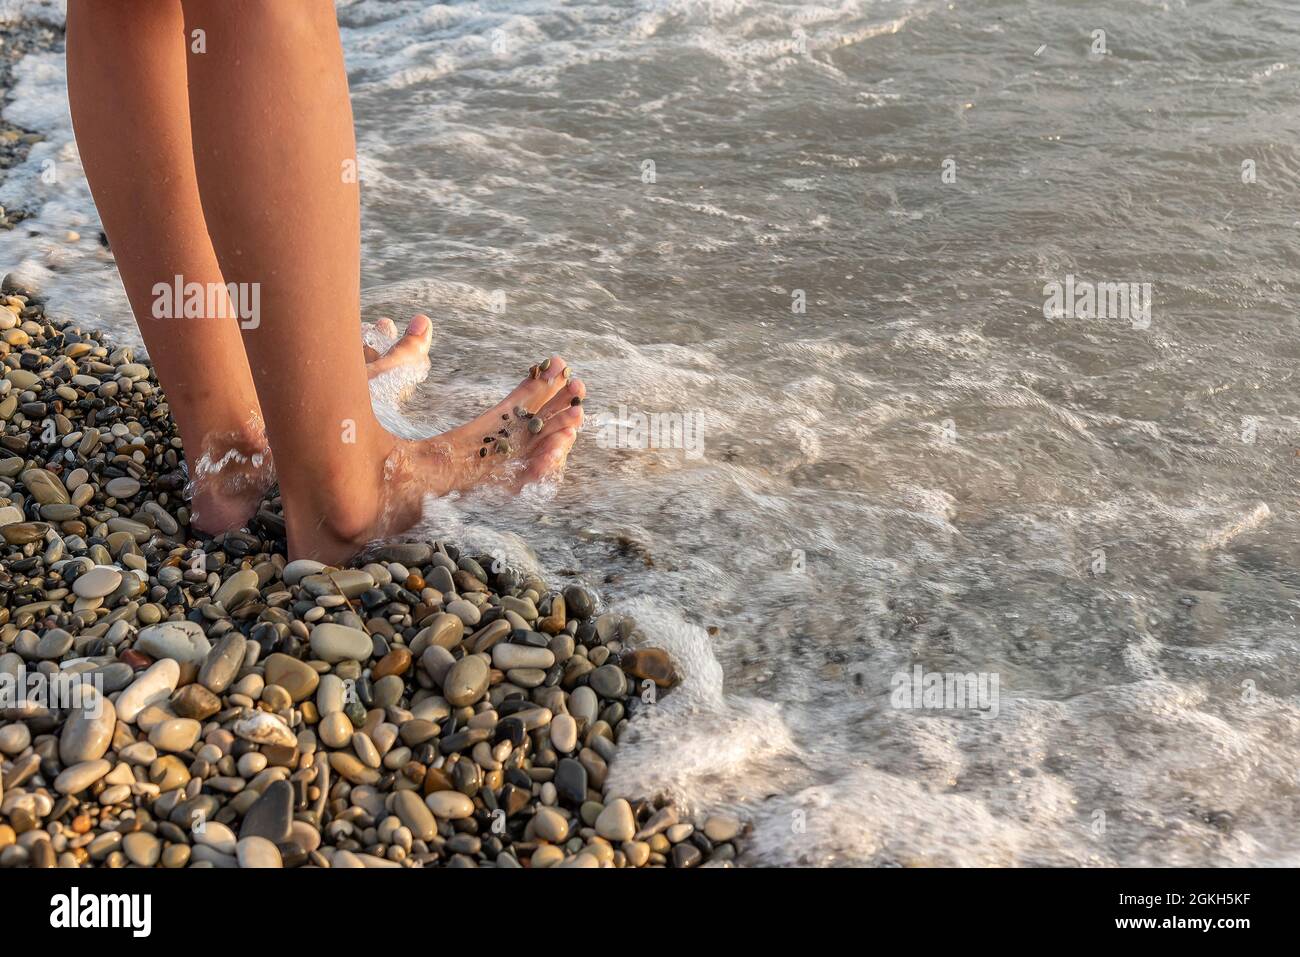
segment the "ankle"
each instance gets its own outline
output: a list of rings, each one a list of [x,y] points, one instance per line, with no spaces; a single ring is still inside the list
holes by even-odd
[[[389,433],[383,433],[375,443],[358,444],[354,455],[349,456],[345,467],[324,474],[281,477],[281,493],[290,558],[306,557],[333,563],[343,562],[358,552],[371,540],[383,534],[388,495],[392,479],[391,462],[399,443]]]
[[[254,412],[243,422],[233,427],[211,427],[187,430],[198,434],[198,441],[185,443],[187,461],[191,480],[197,482],[203,479],[233,473],[272,473],[271,453],[260,417]]]

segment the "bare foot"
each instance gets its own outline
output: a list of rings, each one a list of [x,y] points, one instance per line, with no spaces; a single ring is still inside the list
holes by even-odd
[[[191,526],[210,535],[243,527],[255,512],[263,497],[276,481],[274,466],[260,417],[256,417],[242,429],[210,436],[190,468]],[[407,393],[430,372],[429,352],[433,326],[426,315],[413,316],[404,335],[400,334],[392,320],[386,317],[363,329],[363,345],[369,379],[385,373],[397,373],[399,394]]]
[[[187,489],[191,502],[191,526],[210,535],[241,527],[245,524],[275,480],[274,469],[261,418],[255,414],[243,427],[229,432],[209,434],[199,454],[191,458],[189,483]]]
[[[349,503],[349,514],[331,514],[332,529],[310,516],[288,516],[291,557],[308,557],[335,562],[346,560],[371,541],[397,534],[420,521],[425,495],[437,496],[491,485],[514,490],[561,472],[583,421],[584,384],[572,375],[558,355],[535,368],[504,400],[467,424],[426,440],[392,439],[373,501]]]
[[[428,375],[430,368],[429,350],[432,340],[432,325],[427,316],[420,314],[412,318],[404,334],[399,334],[394,322],[386,317],[363,329],[363,348],[367,364],[367,374],[370,379],[391,372],[401,372],[411,386]]]

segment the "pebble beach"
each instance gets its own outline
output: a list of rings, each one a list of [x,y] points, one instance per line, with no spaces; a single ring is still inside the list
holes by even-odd
[[[693,817],[660,795],[610,794],[604,783],[625,728],[682,680],[675,663],[632,619],[603,609],[580,584],[561,588],[449,542],[407,541],[378,544],[345,569],[286,558],[282,518],[274,488],[247,529],[210,538],[190,529],[180,440],[150,363],[95,333],[47,320],[43,304],[7,277],[0,291],[0,536],[0,868],[714,867],[734,864],[745,826],[731,815]]]

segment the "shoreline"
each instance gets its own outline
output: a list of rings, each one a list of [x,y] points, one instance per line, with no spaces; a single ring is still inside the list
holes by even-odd
[[[627,722],[681,680],[667,653],[648,644],[633,620],[607,612],[578,584],[559,589],[447,543],[388,542],[341,569],[285,557],[283,527],[273,489],[246,530],[209,538],[189,534],[180,442],[151,365],[96,334],[46,320],[42,302],[22,295],[7,276],[0,290],[0,537],[0,789],[0,867],[732,866],[745,827],[725,813],[691,821],[670,802],[605,793],[605,776]],[[84,699],[68,710],[3,697],[4,686],[36,674],[81,682]]]

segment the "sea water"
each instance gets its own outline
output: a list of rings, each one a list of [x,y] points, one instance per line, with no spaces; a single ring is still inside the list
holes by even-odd
[[[1095,3],[715,0],[471,3],[359,0],[339,6],[358,134],[365,319],[428,312],[435,324],[431,375],[404,404],[394,382],[377,389],[383,420],[410,435],[448,427],[498,400],[544,355],[562,353],[587,384],[589,418],[563,480],[507,503],[477,495],[430,501],[423,530],[540,571],[555,585],[579,580],[676,657],[686,682],[640,713],[610,774],[624,793],[673,793],[692,810],[732,809],[754,823],[747,864],[1292,864],[1300,862],[1300,689],[1296,251],[1300,160],[1300,10],[1284,4],[1116,0]],[[38,276],[54,313],[138,342],[71,143],[60,53],[21,60],[3,115],[47,137],[0,187],[0,204],[35,215],[0,238],[0,263]],[[59,17],[59,3],[13,4],[18,14]],[[1133,310],[1115,297],[1137,288]]]

